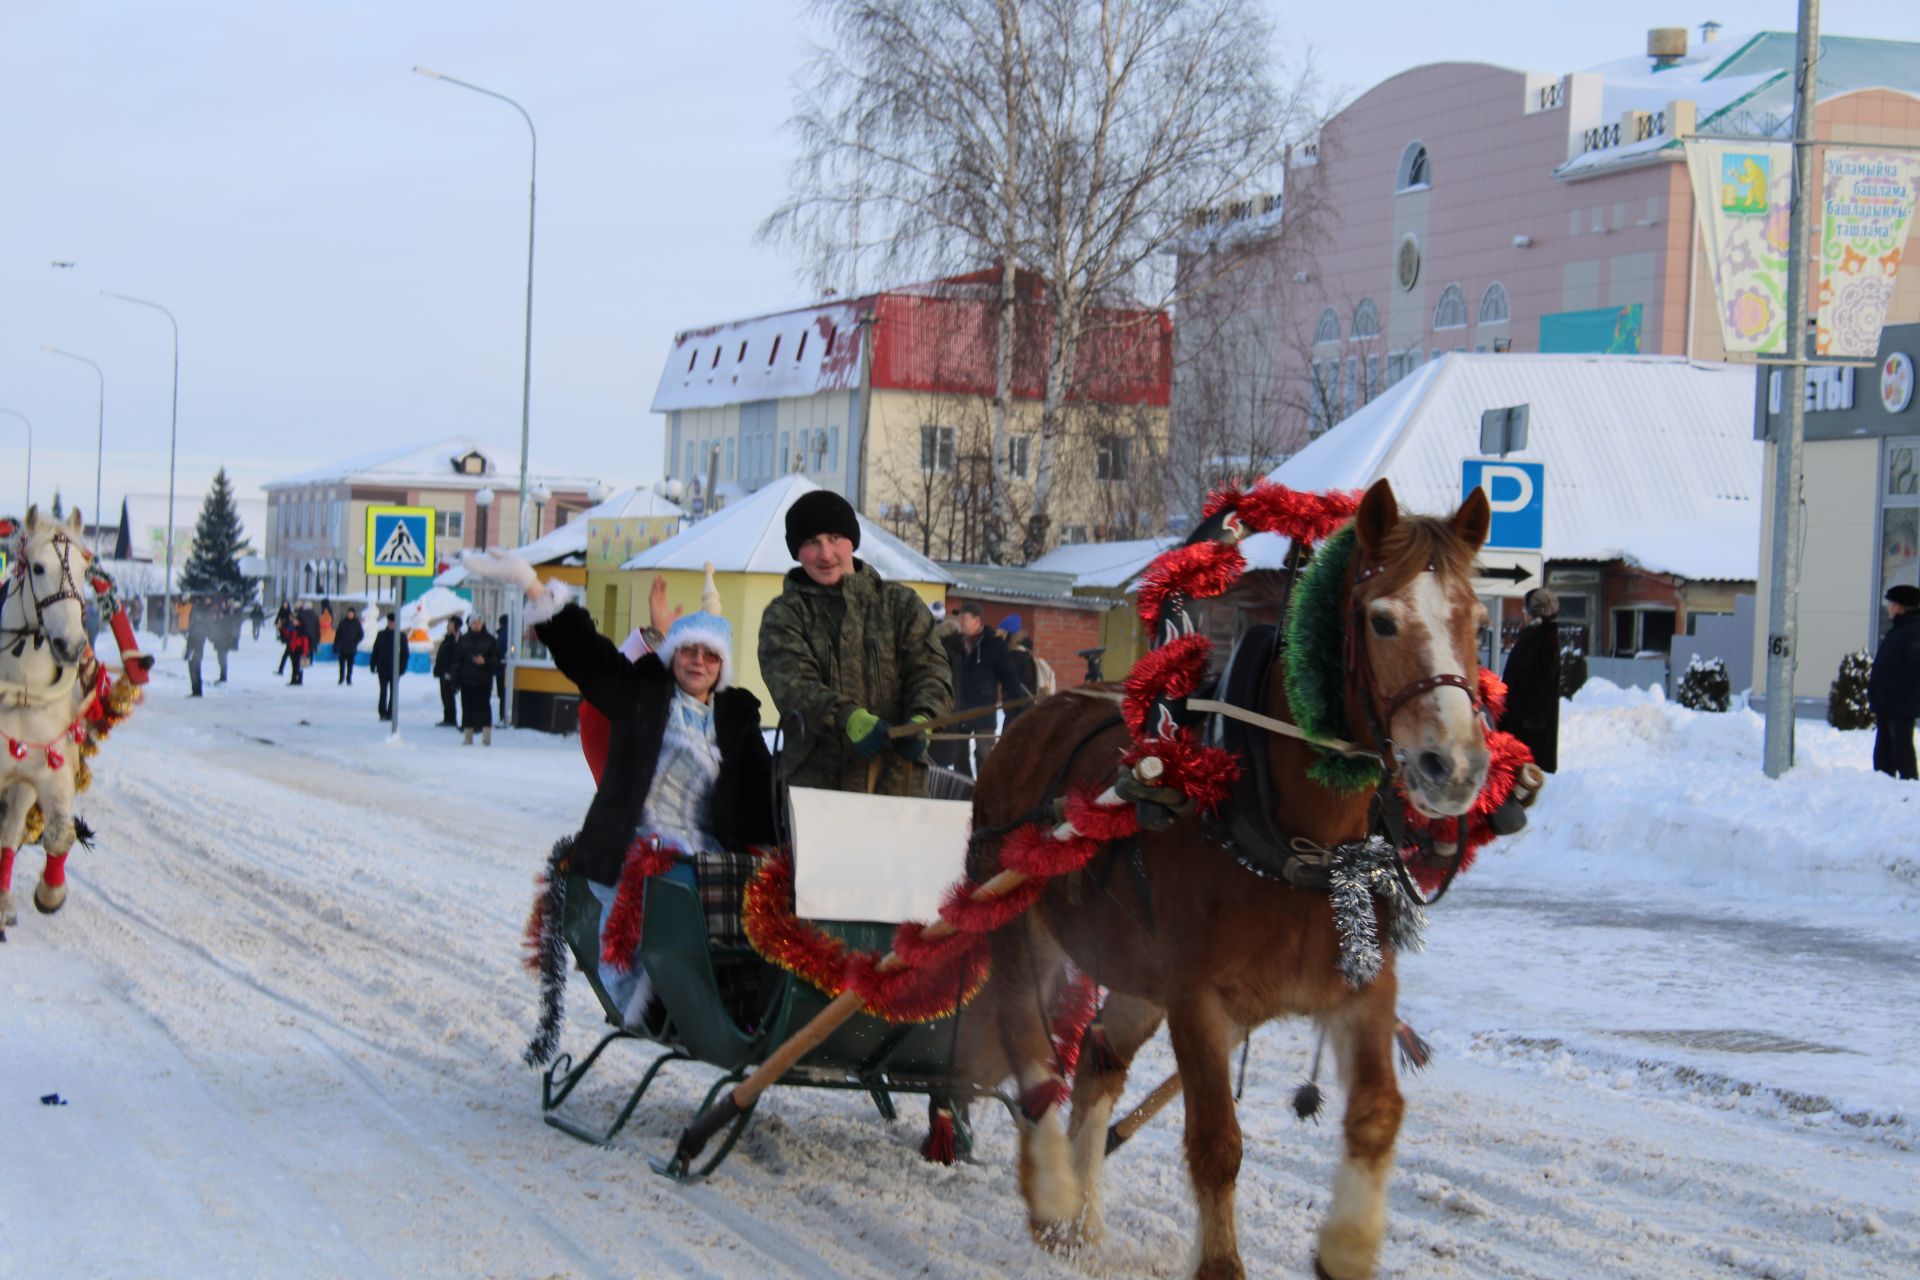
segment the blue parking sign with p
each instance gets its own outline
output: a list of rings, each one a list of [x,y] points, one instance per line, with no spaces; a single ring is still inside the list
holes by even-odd
[[[394,506],[370,506],[367,511],[366,572],[370,575],[409,576],[431,576],[435,569],[433,508]]]
[[[1544,528],[1544,463],[1502,459],[1463,459],[1461,498],[1469,497],[1476,487],[1486,491],[1492,514],[1490,531],[1485,545],[1490,548],[1514,550],[1538,550],[1542,548]]]

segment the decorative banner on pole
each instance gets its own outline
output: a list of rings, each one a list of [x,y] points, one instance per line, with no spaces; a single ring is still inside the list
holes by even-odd
[[[1824,163],[1824,204],[1820,244],[1816,347],[1817,355],[1872,360],[1877,356],[1881,332],[1892,296],[1920,182],[1920,158],[1909,154],[1851,150],[1827,150]]]
[[[1755,140],[1751,143],[1696,139],[1685,143],[1696,206],[1713,271],[1723,343],[1728,352],[1784,354],[1789,210],[1792,178],[1791,145]]]

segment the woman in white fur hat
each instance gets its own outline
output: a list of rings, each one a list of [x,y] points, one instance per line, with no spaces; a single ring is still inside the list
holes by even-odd
[[[596,625],[565,582],[541,582],[519,557],[490,553],[466,558],[470,572],[520,582],[529,600],[527,616],[556,666],[611,723],[605,765],[584,822],[565,855],[566,864],[593,882],[609,909],[630,847],[638,837],[651,837],[693,861],[714,942],[744,944],[739,902],[754,864],[748,847],[775,841],[771,758],[760,729],[760,702],[751,692],[732,686],[733,639],[709,571],[702,610],[675,619],[655,651],[630,660]]]

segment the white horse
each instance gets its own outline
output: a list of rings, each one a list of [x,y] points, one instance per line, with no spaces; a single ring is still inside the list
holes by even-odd
[[[66,898],[65,861],[75,838],[73,807],[86,708],[94,692],[81,670],[93,660],[84,621],[82,586],[91,554],[78,539],[84,523],[77,509],[66,523],[43,517],[35,506],[6,543],[12,566],[0,588],[0,733],[7,749],[0,757],[0,939],[15,920],[11,895],[12,865],[36,801],[45,823],[40,842],[47,858],[34,898],[35,907],[44,915],[59,910]]]

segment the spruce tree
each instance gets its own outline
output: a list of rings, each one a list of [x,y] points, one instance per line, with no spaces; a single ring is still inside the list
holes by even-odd
[[[211,594],[242,605],[251,600],[256,584],[241,574],[237,561],[245,546],[246,535],[234,499],[230,483],[223,468],[218,471],[198,518],[192,552],[181,574],[179,587],[187,594]]]

